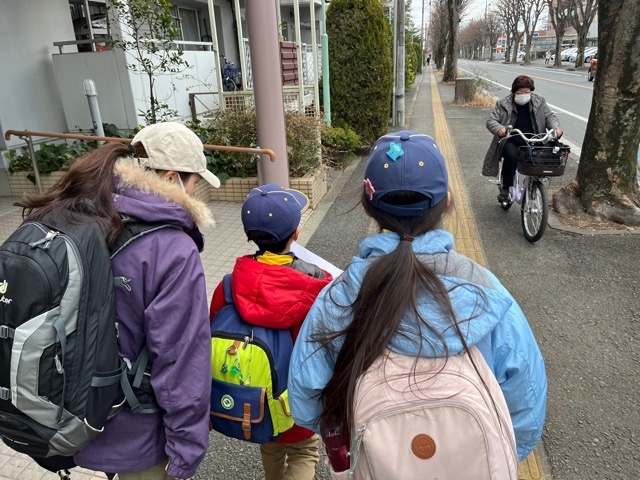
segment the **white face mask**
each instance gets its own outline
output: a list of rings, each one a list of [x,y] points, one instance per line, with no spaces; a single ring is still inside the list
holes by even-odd
[[[531,94],[529,93],[525,93],[527,94],[515,94],[514,96],[514,100],[516,104],[521,106],[527,104],[530,100]]]

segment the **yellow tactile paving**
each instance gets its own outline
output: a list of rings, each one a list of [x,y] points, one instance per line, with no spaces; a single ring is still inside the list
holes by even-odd
[[[479,240],[475,220],[471,212],[467,193],[462,178],[457,155],[451,137],[444,113],[433,70],[430,70],[432,107],[435,129],[434,137],[447,162],[450,189],[454,198],[455,207],[451,214],[444,220],[444,227],[455,235],[456,250],[482,265],[486,265],[486,258]],[[519,464],[518,480],[546,480],[540,455],[537,448],[524,460]],[[412,115],[407,115],[408,119]]]

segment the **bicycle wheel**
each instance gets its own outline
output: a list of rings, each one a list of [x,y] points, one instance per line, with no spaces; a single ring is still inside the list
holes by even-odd
[[[236,84],[231,78],[227,78],[223,80],[223,91],[235,91],[236,89]]]
[[[543,235],[547,225],[548,213],[548,202],[546,190],[541,181],[531,179],[528,183],[523,196],[521,210],[521,218],[522,226],[525,238],[532,243],[538,241]]]

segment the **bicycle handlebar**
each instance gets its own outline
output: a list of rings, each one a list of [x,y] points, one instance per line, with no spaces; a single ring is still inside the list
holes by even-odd
[[[557,139],[557,134],[555,129],[547,130],[546,134],[531,134],[531,137],[527,137],[521,130],[513,128],[510,126],[508,126],[506,136],[501,138],[500,141],[501,142],[508,139],[512,137],[519,136],[523,139],[529,144],[534,143],[544,143],[548,141],[548,140]]]

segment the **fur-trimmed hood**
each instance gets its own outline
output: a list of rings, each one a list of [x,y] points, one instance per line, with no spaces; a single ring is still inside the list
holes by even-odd
[[[214,221],[212,214],[205,203],[189,195],[178,185],[167,182],[160,178],[155,172],[141,168],[129,158],[125,158],[118,161],[114,169],[116,177],[114,184],[114,202],[119,212],[149,221],[161,221],[170,223],[188,230],[196,226],[200,228],[213,225]]]

